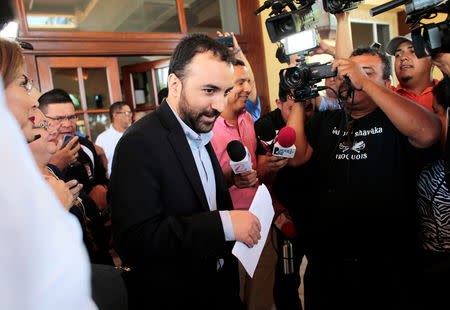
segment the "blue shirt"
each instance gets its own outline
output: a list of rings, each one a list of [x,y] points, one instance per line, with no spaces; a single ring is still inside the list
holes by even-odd
[[[205,146],[209,143],[213,135],[212,131],[205,133],[198,134],[188,126],[184,122],[175,112],[169,104],[169,106],[180,124],[185,134],[197,167],[210,210],[213,211],[217,210],[216,193],[216,186],[213,166],[207,150]],[[219,212],[224,230],[225,240],[230,241],[235,240],[234,232],[230,215],[228,211],[219,211]]]
[[[259,119],[261,112],[261,106],[259,96],[257,96],[257,104],[256,104],[249,99],[247,99],[246,106],[246,111],[250,113],[255,123]]]

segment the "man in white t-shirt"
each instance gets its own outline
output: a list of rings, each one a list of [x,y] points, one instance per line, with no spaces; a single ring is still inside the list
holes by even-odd
[[[104,149],[107,158],[108,164],[107,170],[108,177],[110,176],[112,164],[115,148],[119,140],[122,136],[126,129],[131,125],[132,121],[132,114],[131,110],[129,106],[126,102],[120,101],[121,102],[116,102],[111,105],[110,110],[111,127],[107,130],[101,133],[97,138],[95,143]]]

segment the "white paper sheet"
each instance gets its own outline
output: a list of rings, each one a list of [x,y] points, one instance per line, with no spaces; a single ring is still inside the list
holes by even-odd
[[[267,188],[264,184],[261,184],[258,189],[255,195],[249,210],[252,213],[257,216],[261,224],[261,238],[253,248],[250,248],[244,243],[237,241],[231,253],[236,256],[242,264],[249,275],[253,277],[254,272],[265,244],[272,221],[274,215],[274,211],[270,194]]]

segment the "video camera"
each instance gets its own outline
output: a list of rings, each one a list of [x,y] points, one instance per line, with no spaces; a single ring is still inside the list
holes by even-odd
[[[300,57],[300,64],[294,67],[291,67],[280,70],[279,74],[280,80],[280,87],[286,91],[290,91],[294,88],[294,92],[293,94],[296,102],[304,101],[319,96],[318,91],[326,89],[326,87],[316,86],[316,83],[320,82],[322,79],[336,76],[337,72],[332,70],[332,63],[322,64],[316,63],[306,64],[304,57]]]
[[[439,53],[446,53],[450,52],[450,20],[448,14],[446,20],[437,24],[432,23],[428,24],[422,24],[422,26],[416,27],[423,19],[431,19],[435,17],[437,13],[448,13],[450,6],[448,0],[394,0],[373,8],[369,11],[371,16],[375,16],[382,13],[404,4],[405,6],[405,12],[407,15],[406,22],[410,24],[411,32],[415,53],[418,58],[433,56]]]
[[[360,3],[364,1],[362,0],[323,0],[323,7],[325,11],[329,13],[336,14],[349,11],[357,8]]]

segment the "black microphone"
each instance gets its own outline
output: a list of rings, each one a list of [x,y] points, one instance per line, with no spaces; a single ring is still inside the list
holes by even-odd
[[[254,13],[256,16],[260,14],[260,13],[266,9],[271,7],[272,3],[269,1],[265,1],[263,5],[256,10],[255,9]]]
[[[260,119],[255,125],[255,131],[259,133],[258,138],[260,142],[266,151],[272,153],[274,143],[277,136],[277,132],[274,127],[272,122],[266,119]]]
[[[34,136],[32,140],[28,142],[28,144],[33,142],[39,139],[40,137],[41,139],[41,135],[39,134],[38,134]]]
[[[369,12],[371,17],[373,17],[377,15],[387,11],[404,4],[408,2],[408,0],[393,0],[395,1],[391,1],[378,6],[370,9]]]
[[[235,174],[240,174],[252,170],[251,156],[250,155],[247,148],[238,140],[234,140],[229,142],[227,146],[227,152],[230,158],[230,165],[232,169]]]

